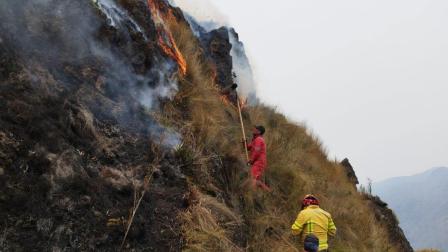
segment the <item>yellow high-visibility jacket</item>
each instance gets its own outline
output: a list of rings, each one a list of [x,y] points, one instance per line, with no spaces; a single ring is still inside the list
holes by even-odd
[[[292,233],[297,235],[302,234],[302,239],[308,234],[313,234],[317,236],[319,240],[319,251],[323,250],[328,249],[328,235],[333,236],[336,234],[336,227],[332,219],[330,214],[322,209],[316,205],[310,205],[303,210],[299,212],[297,218],[291,227]]]

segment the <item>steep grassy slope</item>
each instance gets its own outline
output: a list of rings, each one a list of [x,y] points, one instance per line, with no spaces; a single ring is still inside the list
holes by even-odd
[[[264,124],[267,129],[266,137],[269,165],[266,178],[273,189],[273,193],[252,192],[246,185],[248,169],[244,162],[238,117],[234,106],[222,100],[215,76],[216,67],[179,11],[171,8],[163,1],[156,1],[167,11],[175,14],[165,23],[187,63],[187,75],[177,72],[161,49],[146,1],[138,0],[118,1],[128,13],[123,22],[115,26],[89,1],[57,1],[70,15],[61,16],[45,0],[35,6],[23,2],[12,5],[29,18],[16,19],[16,9],[3,13],[2,31],[0,71],[2,84],[0,88],[0,169],[1,208],[0,245],[3,250],[88,250],[111,251],[119,248],[127,226],[132,225],[123,249],[141,251],[299,251],[299,240],[288,233],[299,208],[299,199],[311,192],[320,197],[323,207],[332,213],[338,229],[338,235],[331,243],[332,251],[412,251],[404,237],[387,226],[396,224],[368,197],[359,193],[347,176],[347,170],[337,162],[329,160],[321,144],[304,126],[291,122],[273,109],[261,104],[244,108],[243,115],[248,132],[252,124]],[[149,106],[141,94],[152,93],[173,80],[177,80],[176,92],[172,97],[161,92],[152,98],[156,103]],[[11,27],[31,32],[25,39],[41,42],[30,50],[13,44],[19,33]],[[81,28],[66,17],[76,20],[81,16],[94,22],[81,24],[88,30],[81,39],[69,32]],[[45,16],[33,16],[43,5]],[[135,217],[131,224],[130,211],[136,209]],[[64,34],[79,39],[66,41]],[[21,26],[10,26],[19,19]],[[2,2],[7,8],[12,1]],[[179,135],[180,145],[175,141]]]
[[[196,146],[192,159],[192,183],[195,189],[192,196],[195,203],[184,216],[186,222],[184,226],[187,237],[187,246],[193,250],[236,250],[247,249],[257,251],[296,251],[297,240],[289,235],[289,228],[297,213],[300,198],[307,193],[314,193],[322,199],[323,207],[332,213],[339,228],[338,236],[332,243],[333,251],[411,251],[409,245],[403,236],[399,237],[405,241],[390,240],[386,223],[388,219],[374,214],[369,198],[357,192],[356,188],[348,179],[346,170],[337,162],[328,160],[320,142],[307,131],[305,127],[291,122],[271,108],[261,105],[247,108],[244,113],[248,133],[250,125],[262,124],[267,127],[266,139],[268,147],[269,168],[267,174],[267,179],[274,190],[271,194],[250,191],[244,184],[247,174],[247,168],[244,164],[239,140],[238,121],[235,108],[222,103],[219,98],[218,93],[213,91],[214,84],[207,75],[207,67],[202,59],[199,46],[188,28],[181,24],[172,24],[172,28],[179,46],[188,60],[189,73],[179,96],[188,84],[193,84],[195,92],[185,95],[189,110],[187,143],[184,147]]]

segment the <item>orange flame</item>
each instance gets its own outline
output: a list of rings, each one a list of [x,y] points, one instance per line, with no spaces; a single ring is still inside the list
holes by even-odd
[[[174,40],[174,39],[169,29],[167,29],[165,22],[166,19],[174,20],[175,19],[171,9],[168,10],[168,14],[163,14],[161,13],[159,4],[154,0],[147,0],[150,11],[156,27],[158,39],[158,43],[160,47],[164,53],[175,61],[176,61],[179,67],[180,72],[184,75],[187,73],[187,64],[185,59]]]
[[[248,98],[238,98],[238,102],[240,103],[240,108],[243,109],[248,105]]]
[[[220,95],[220,97],[221,101],[227,106],[231,106],[237,109],[237,104],[231,101],[228,94],[224,94]],[[248,99],[246,98],[242,98],[238,97],[238,101],[237,102],[239,103],[241,110],[242,110],[247,107],[248,101]]]
[[[221,100],[226,106],[233,105],[230,101],[228,96],[226,95],[221,95],[220,98]]]

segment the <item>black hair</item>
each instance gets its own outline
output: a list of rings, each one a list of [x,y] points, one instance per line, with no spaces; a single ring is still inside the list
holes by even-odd
[[[264,126],[259,125],[254,127],[260,132],[260,135],[263,135],[265,133],[265,129]]]

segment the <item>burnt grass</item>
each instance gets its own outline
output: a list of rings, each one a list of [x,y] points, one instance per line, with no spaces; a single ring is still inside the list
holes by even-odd
[[[23,70],[18,67],[16,71],[9,71],[1,76],[0,97],[0,167],[2,171],[0,178],[0,213],[1,225],[0,248],[5,251],[45,251],[56,249],[63,251],[95,250],[112,251],[118,249],[124,234],[124,224],[134,203],[134,188],[131,179],[142,180],[156,155],[164,155],[160,168],[140,206],[129,235],[127,248],[144,249],[151,251],[178,251],[182,245],[182,239],[176,219],[179,210],[186,207],[184,199],[186,188],[185,179],[173,172],[178,166],[171,153],[151,153],[151,137],[148,133],[129,130],[117,123],[106,120],[102,121],[97,119],[105,116],[98,116],[93,121],[93,126],[86,125],[87,119],[83,117],[81,110],[87,111],[88,107],[80,102],[78,97],[62,92],[57,95],[49,95],[31,85],[31,81],[22,79]],[[1,66],[2,70],[15,62],[3,61]],[[108,225],[111,219],[119,219],[112,225]],[[109,142],[106,147],[98,142]]]
[[[188,207],[185,198],[187,190],[186,180],[179,170],[180,164],[170,149],[152,148],[158,141],[151,132],[151,127],[158,127],[151,115],[126,92],[126,82],[116,83],[104,81],[105,67],[100,59],[90,56],[76,62],[59,62],[55,64],[41,52],[35,50],[25,58],[14,44],[16,34],[8,33],[6,25],[1,27],[2,35],[0,43],[0,251],[115,251],[119,249],[125,232],[125,226],[135,202],[135,193],[141,193],[145,176],[152,179],[135,217],[124,248],[130,251],[180,251],[184,243],[177,217],[179,212]],[[143,72],[152,67],[160,54],[150,42],[143,41],[142,36],[137,34],[123,34],[102,24],[98,32],[98,37],[125,58],[130,58],[128,63],[135,72]],[[148,18],[142,0],[139,7],[131,10],[138,19]],[[152,24],[143,27],[151,34]],[[136,59],[126,55],[138,55],[145,55]]]

